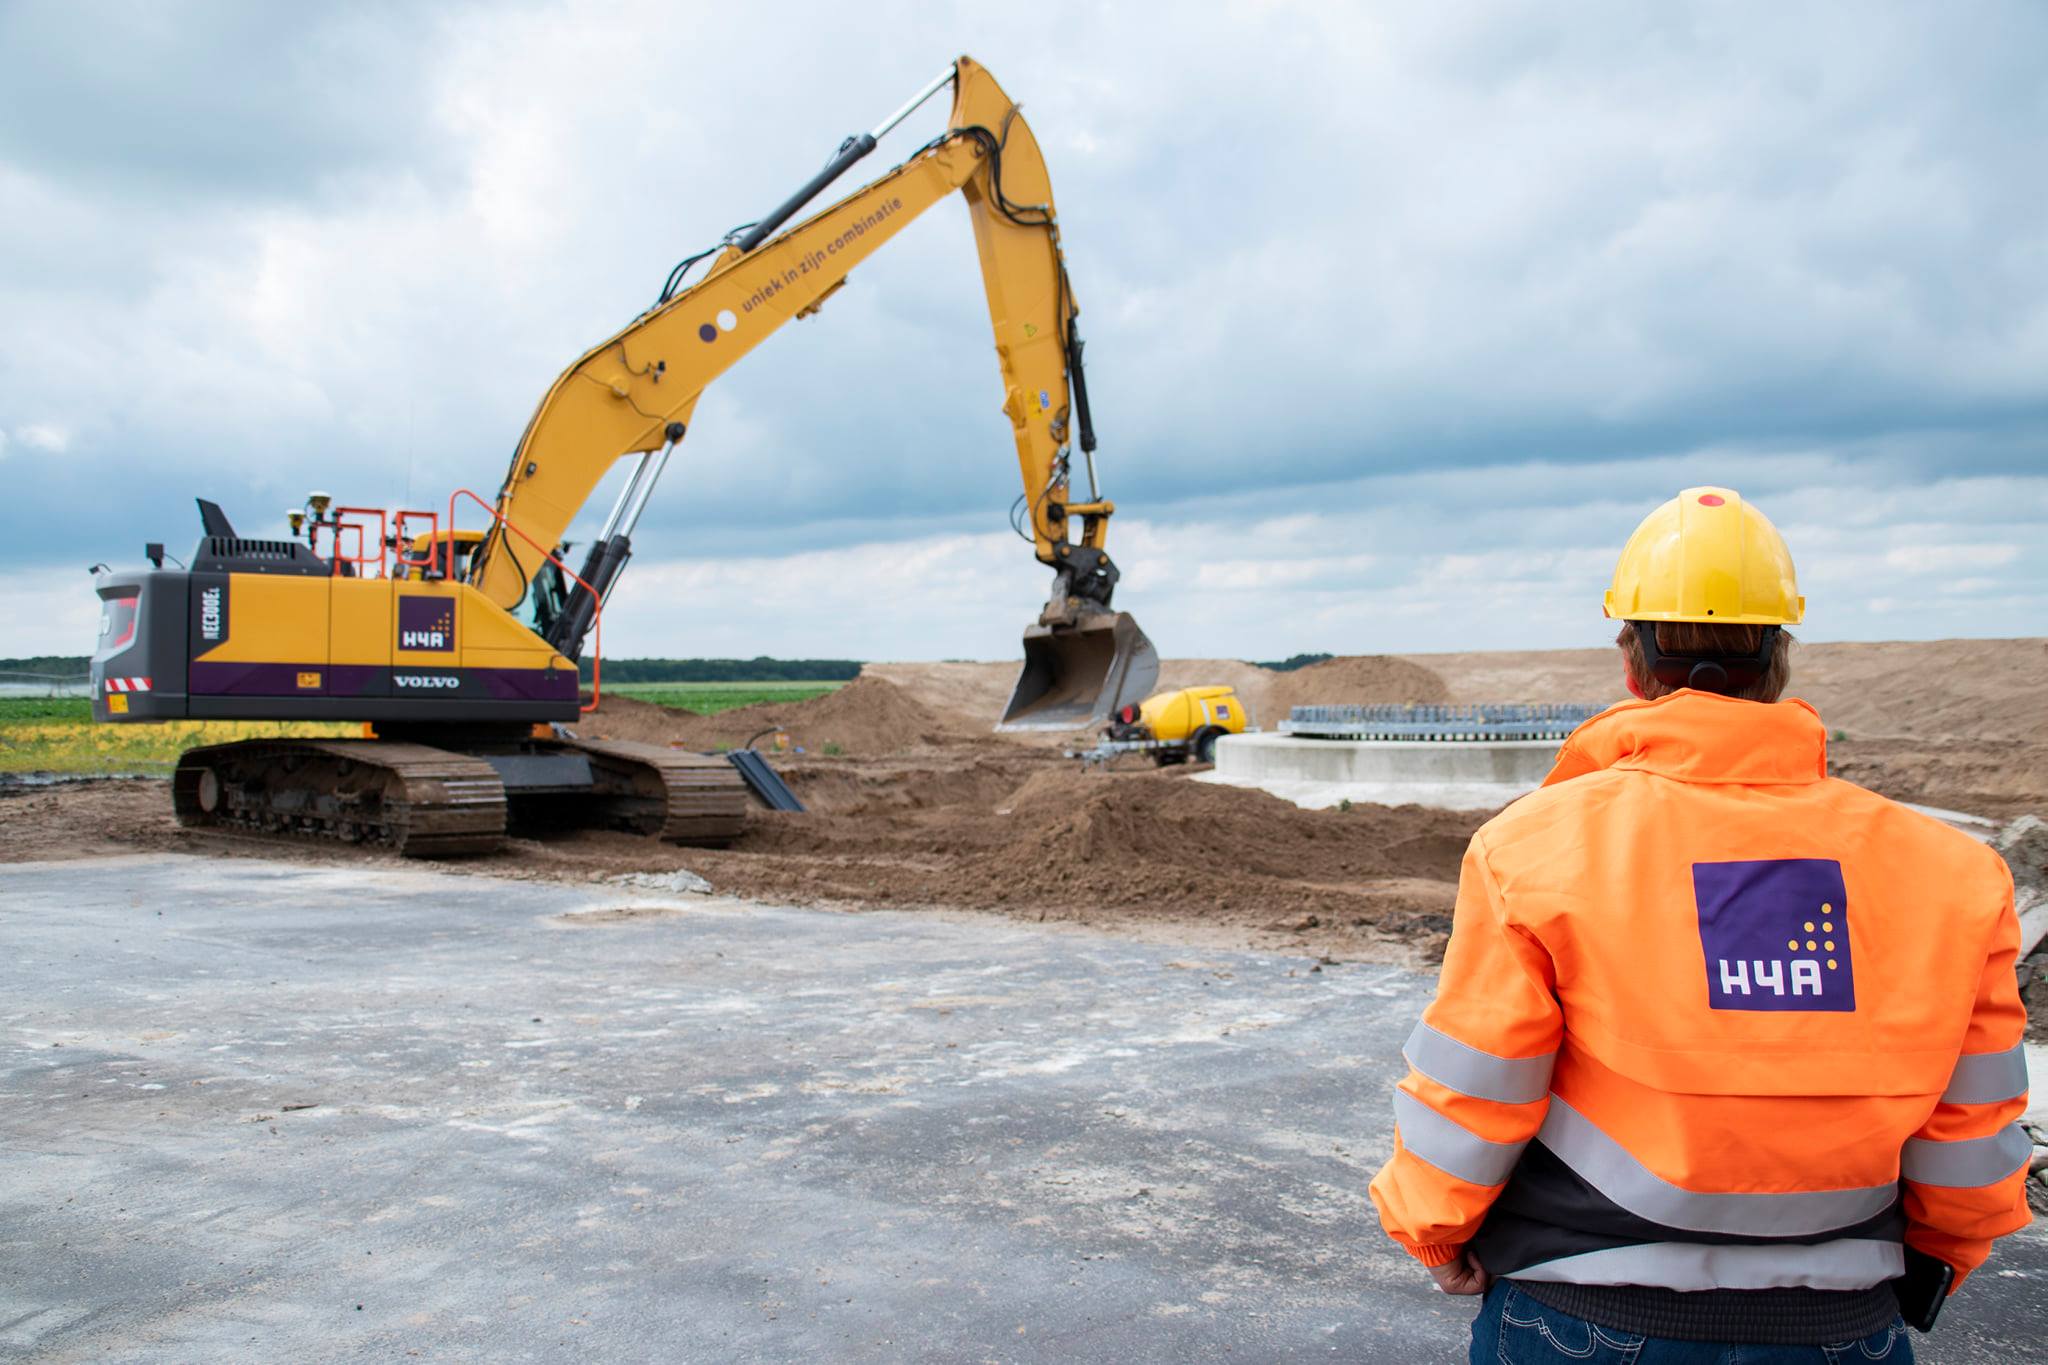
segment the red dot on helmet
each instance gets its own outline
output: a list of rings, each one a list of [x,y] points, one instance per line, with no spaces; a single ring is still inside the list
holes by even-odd
[[[1712,507],[1724,505],[1725,500],[1721,496],[1709,493],[1701,495],[1698,500],[1700,505]]]

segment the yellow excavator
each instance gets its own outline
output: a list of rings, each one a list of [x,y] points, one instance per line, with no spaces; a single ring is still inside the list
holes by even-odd
[[[341,838],[427,857],[495,848],[511,819],[524,828],[573,825],[626,829],[682,842],[723,843],[739,831],[746,789],[726,762],[647,746],[576,739],[560,731],[584,711],[578,664],[627,561],[633,532],[706,387],[786,322],[814,314],[856,267],[923,211],[960,190],[972,221],[1023,487],[1011,520],[1054,576],[1050,600],[1025,634],[1023,667],[998,728],[1084,728],[1152,690],[1157,654],[1131,617],[1111,607],[1118,572],[1105,547],[1114,504],[1100,494],[1074,299],[1043,156],[1018,107],[979,64],[963,56],[872,131],[848,138],[823,168],[769,215],[675,266],[653,306],[564,371],[539,403],[491,500],[460,490],[443,509],[393,511],[340,505],[323,492],[290,513],[291,539],[243,537],[216,504],[200,499],[202,536],[189,565],[166,570],[161,544],[148,545],[149,570],[97,573],[103,625],[92,668],[96,718],[119,723],[205,718],[365,722],[365,738],[259,740],[190,750],[173,775],[174,808],[183,824]],[[949,85],[954,93],[949,128],[887,174],[782,232],[782,227],[914,110]],[[565,562],[563,536],[599,483],[622,459],[630,462],[619,497],[577,569]],[[1073,497],[1071,459],[1078,446],[1087,478],[1086,497]]]

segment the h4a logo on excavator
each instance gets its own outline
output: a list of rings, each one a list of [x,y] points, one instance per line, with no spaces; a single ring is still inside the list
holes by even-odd
[[[455,606],[452,598],[417,595],[400,595],[398,602],[398,648],[406,650],[446,651],[454,648],[454,628]]]

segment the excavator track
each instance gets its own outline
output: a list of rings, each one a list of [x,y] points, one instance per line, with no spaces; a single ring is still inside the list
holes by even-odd
[[[631,742],[574,739],[557,741],[558,746],[584,754],[592,764],[597,808],[584,820],[681,844],[722,847],[739,836],[751,799],[743,778],[727,759]]]
[[[481,758],[414,743],[373,740],[250,740],[189,750],[181,759],[173,777],[173,803],[181,826],[231,829],[267,835],[324,838],[389,849],[409,857],[430,858],[488,853],[500,846],[506,826],[506,794],[496,770]]]

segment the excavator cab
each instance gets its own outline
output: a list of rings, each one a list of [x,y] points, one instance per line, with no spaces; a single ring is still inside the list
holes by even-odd
[[[1123,706],[1139,704],[1154,691],[1161,666],[1157,651],[1129,613],[1101,611],[1064,624],[1033,623],[1023,637],[1024,662],[997,730],[1075,730],[1102,724]]]
[[[405,579],[423,579],[432,576],[462,579],[466,574],[469,560],[482,542],[483,532],[473,530],[438,530],[413,535],[408,540],[405,554],[397,561],[396,576]]]

